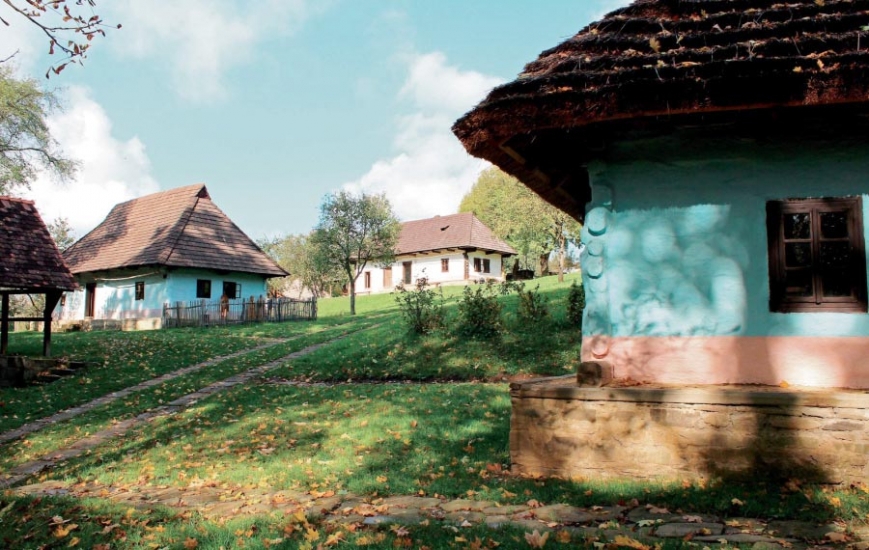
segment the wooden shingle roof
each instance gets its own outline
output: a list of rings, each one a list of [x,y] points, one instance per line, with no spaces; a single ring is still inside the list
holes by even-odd
[[[0,290],[14,290],[36,292],[42,292],[50,290],[72,290],[77,288],[74,278],[67,267],[48,230],[32,201],[8,197],[0,197]]]
[[[604,17],[527,65],[516,80],[493,90],[481,104],[461,118],[452,129],[472,155],[487,159],[516,176],[548,200],[577,215],[586,199],[583,175],[569,164],[582,164],[603,154],[607,140],[622,139],[639,129],[664,131],[680,124],[696,125],[728,123],[747,114],[777,117],[775,123],[822,110],[825,117],[834,107],[844,121],[856,111],[869,111],[869,0],[639,0]]]
[[[102,223],[64,252],[64,257],[72,272],[79,273],[148,266],[183,267],[252,273],[272,277],[288,274],[268,256],[212,202],[205,185],[198,184],[153,194],[116,205]]]
[[[411,254],[451,249],[464,250],[472,250],[476,249],[488,252],[495,252],[507,255],[515,255],[516,251],[506,243],[499,239],[478,219],[471,213],[460,213],[456,214],[406,222],[402,224],[396,249],[397,254]]]

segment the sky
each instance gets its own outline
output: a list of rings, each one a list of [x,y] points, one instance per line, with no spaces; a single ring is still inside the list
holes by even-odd
[[[259,0],[97,0],[94,11],[108,23],[123,26],[94,41],[85,61],[47,80],[43,77],[51,63],[47,40],[35,27],[0,3],[0,16],[10,24],[0,28],[0,60],[15,52],[10,62],[19,77],[33,77],[61,98],[63,109],[50,114],[49,125],[64,153],[81,164],[73,180],[63,183],[43,174],[24,195],[33,200],[45,221],[66,217],[79,238],[103,220],[114,204],[154,192],[204,182],[213,200],[249,237],[260,239],[310,231],[316,225],[323,196],[339,190],[386,194],[401,221],[455,213],[460,202],[487,164],[468,155],[450,131],[453,122],[483,99],[492,88],[515,78],[526,63],[629,0]]]

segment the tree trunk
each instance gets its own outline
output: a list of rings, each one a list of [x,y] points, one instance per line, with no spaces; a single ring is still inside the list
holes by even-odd
[[[356,316],[355,303],[356,296],[355,289],[355,281],[350,282],[350,316]]]
[[[558,257],[559,263],[558,282],[564,282],[564,277],[566,254],[566,239],[563,231],[559,234],[558,241]]]
[[[548,273],[548,263],[549,253],[539,255],[539,264],[540,276],[546,276]]]

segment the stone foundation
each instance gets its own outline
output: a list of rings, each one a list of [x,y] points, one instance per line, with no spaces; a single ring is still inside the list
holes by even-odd
[[[511,385],[512,411],[510,442],[513,470],[521,474],[578,478],[617,478],[686,480],[757,476],[838,484],[869,480],[869,391],[802,389],[755,386],[697,386],[577,387],[575,376],[526,381]]]

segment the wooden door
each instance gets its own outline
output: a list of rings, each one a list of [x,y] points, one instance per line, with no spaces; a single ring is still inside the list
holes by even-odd
[[[95,297],[96,283],[86,283],[85,306],[85,317],[94,317],[95,303]]]
[[[387,267],[383,269],[383,288],[386,289],[392,288],[393,284],[392,275],[392,267]]]
[[[404,284],[411,284],[412,274],[412,261],[406,261],[402,263],[403,267],[403,280]]]

